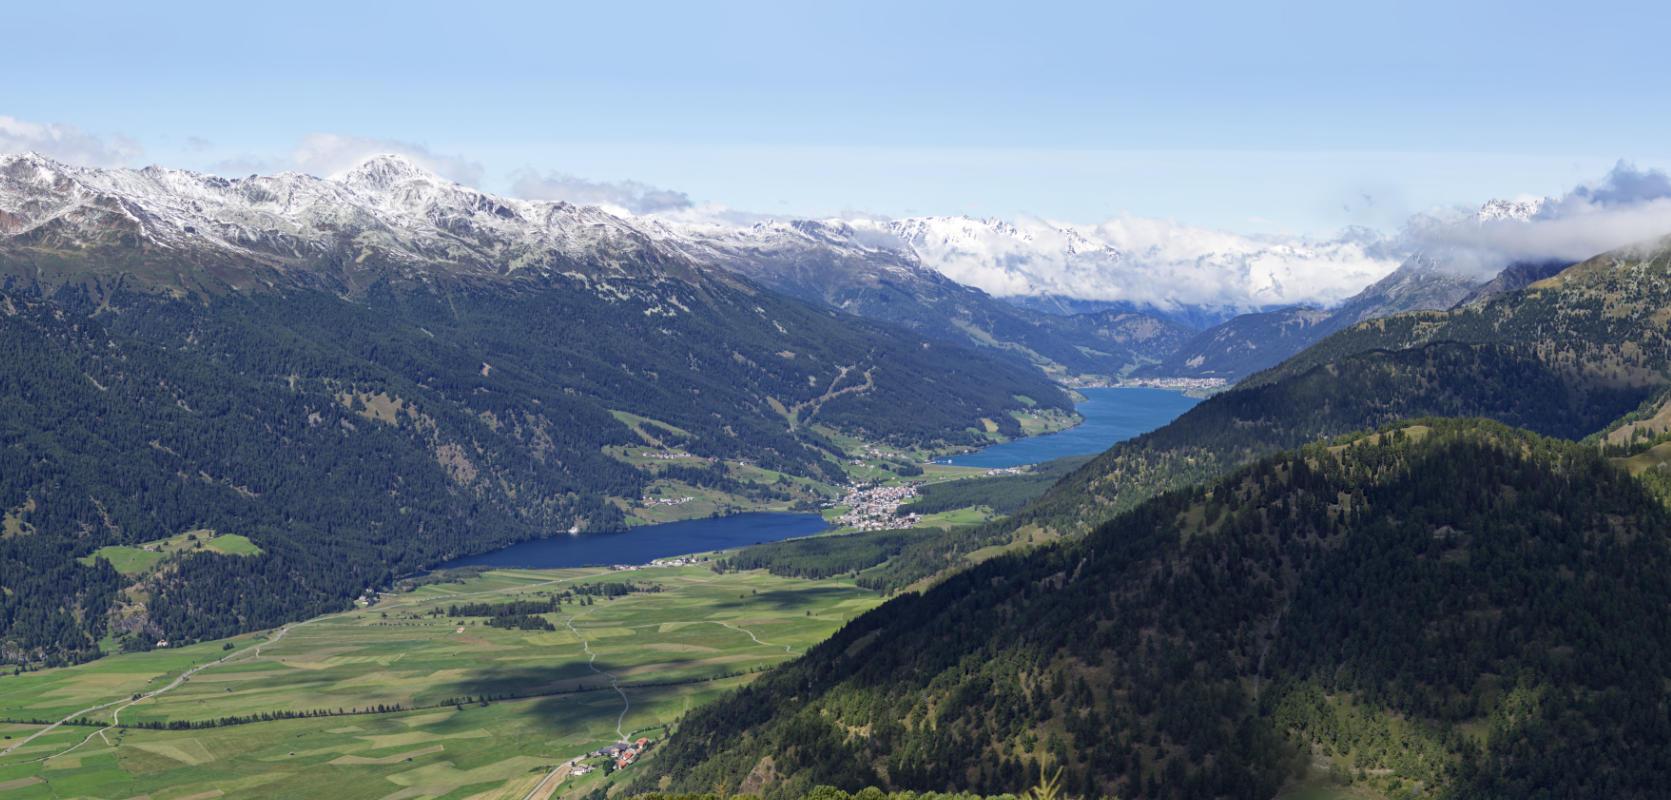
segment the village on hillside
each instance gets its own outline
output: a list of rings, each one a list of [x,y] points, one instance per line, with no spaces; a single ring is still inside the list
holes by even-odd
[[[651,744],[651,739],[641,736],[634,742],[613,744],[592,752],[589,757],[609,760],[604,762],[605,773],[633,765],[637,759]],[[583,763],[574,767],[570,774],[578,776],[587,774],[595,770],[597,765]]]
[[[827,503],[827,507],[847,506],[849,510],[836,519],[837,524],[863,531],[893,530],[914,527],[921,519],[921,514],[896,515],[899,507],[917,497],[917,488],[913,483],[895,486],[875,485],[857,485],[849,487],[847,492],[841,499]]]

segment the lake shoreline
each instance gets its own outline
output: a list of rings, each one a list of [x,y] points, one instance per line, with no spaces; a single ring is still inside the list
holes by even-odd
[[[1170,388],[1126,386],[1076,388],[1087,399],[1075,405],[1075,411],[1084,419],[1078,425],[1058,432],[1012,440],[967,453],[935,459],[935,464],[992,469],[1019,468],[1065,457],[1095,455],[1121,442],[1163,426],[1195,406],[1200,400]]]
[[[560,533],[549,537],[526,541],[484,553],[456,558],[434,566],[431,572],[469,566],[526,569],[551,569],[604,566],[639,566],[655,560],[730,549],[813,535],[829,530],[831,525],[820,514],[763,511],[645,525],[606,533],[574,534]]]

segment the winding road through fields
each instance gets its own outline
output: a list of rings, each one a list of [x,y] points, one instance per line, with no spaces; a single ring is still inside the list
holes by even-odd
[[[369,609],[355,609],[287,624],[275,630],[272,637],[185,670],[164,686],[142,694],[112,700],[76,711],[1,750],[0,758],[38,738],[87,715],[113,708],[109,724],[92,732],[75,744],[51,754],[0,765],[10,766],[47,761],[70,753],[120,725],[120,714],[131,706],[174,690],[205,670],[243,658],[258,656],[264,647],[281,641],[291,632],[301,627],[363,613]],[[523,593],[534,589],[592,578],[608,572],[600,570],[568,577],[485,590],[420,598],[378,607],[380,611],[414,607],[449,599]],[[616,722],[616,733],[622,743],[629,739],[623,725],[632,705],[617,675],[596,666],[597,653],[576,623],[588,613],[570,615],[563,622],[579,641],[588,657],[587,665],[592,671],[609,679],[611,688],[620,696],[623,705]],[[524,796],[522,800],[542,800],[549,797],[555,787],[585,756],[581,755],[554,767]],[[687,620],[694,624],[713,624],[746,634],[756,644],[767,647],[782,647],[785,653],[793,655],[797,652],[792,646],[763,640],[748,629],[723,620]],[[692,583],[710,583],[711,579]]]
[[[1,758],[35,739],[88,714],[115,706],[120,706],[113,711],[111,724],[90,734],[80,742],[64,750],[44,756],[0,765],[7,766],[45,761],[64,755],[77,749],[95,736],[118,726],[120,713],[132,705],[168,692],[183,684],[192,676],[202,671],[247,655],[258,654],[262,647],[275,643],[296,628],[358,613],[362,609],[356,609],[287,624],[278,629],[271,638],[184,671],[167,685],[138,696],[114,700],[77,711],[12,744],[0,751]],[[588,578],[604,573],[600,572],[484,591],[454,594],[448,597],[471,597],[515,592]],[[387,606],[385,611],[428,603],[438,599],[431,597]]]

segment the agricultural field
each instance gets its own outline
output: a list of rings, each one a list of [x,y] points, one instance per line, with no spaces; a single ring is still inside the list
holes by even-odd
[[[702,566],[635,570],[497,571],[384,596],[371,606],[270,631],[181,648],[114,656],[74,667],[0,676],[0,751],[0,792],[8,798],[332,797],[337,798],[477,798],[574,797],[618,778],[601,771],[565,781],[568,766],[602,746],[643,735],[658,741],[681,713],[749,681],[756,672],[798,654],[881,600],[877,595],[840,580],[796,580],[756,572],[715,574]],[[514,602],[557,609],[515,617],[522,628],[489,625],[490,617],[464,614]],[[42,733],[48,723],[71,717],[77,721]]]

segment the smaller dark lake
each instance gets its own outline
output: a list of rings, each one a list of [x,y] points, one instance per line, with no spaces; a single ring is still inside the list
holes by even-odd
[[[694,553],[725,549],[815,534],[828,529],[828,524],[819,514],[751,513],[718,518],[681,521],[640,527],[616,533],[559,536],[526,542],[488,553],[464,557],[441,564],[436,569],[469,566],[546,569],[615,564],[642,564],[657,559]]]

